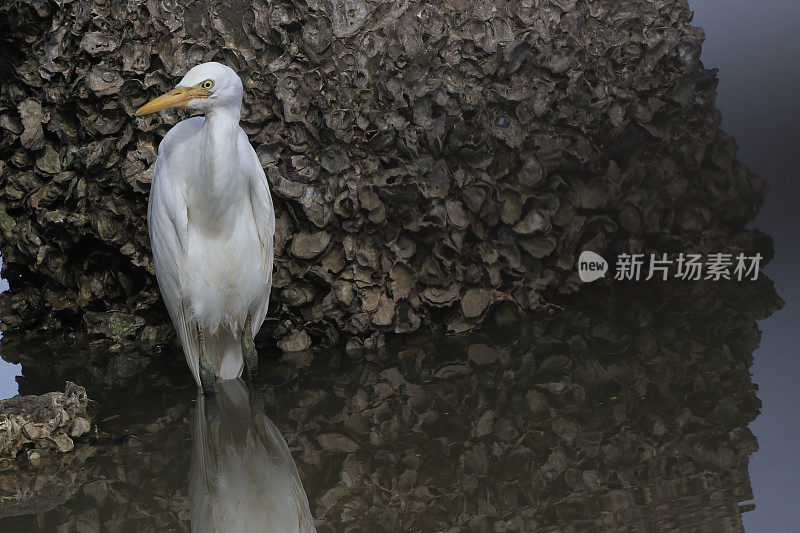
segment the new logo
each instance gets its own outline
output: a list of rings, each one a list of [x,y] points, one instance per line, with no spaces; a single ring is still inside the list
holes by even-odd
[[[583,251],[580,255],[578,261],[578,271],[580,279],[586,283],[594,281],[604,276],[608,269],[608,263],[604,258],[595,252],[587,251]]]

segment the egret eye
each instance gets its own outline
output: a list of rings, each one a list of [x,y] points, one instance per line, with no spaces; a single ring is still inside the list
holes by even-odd
[[[205,90],[210,90],[214,85],[214,81],[209,79],[204,81],[200,84],[201,88]]]

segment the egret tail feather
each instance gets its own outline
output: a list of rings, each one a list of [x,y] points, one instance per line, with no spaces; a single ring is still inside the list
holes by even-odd
[[[240,339],[226,328],[219,328],[214,334],[206,335],[206,341],[210,357],[214,366],[216,375],[221,379],[235,379],[241,377],[244,366],[244,361]]]

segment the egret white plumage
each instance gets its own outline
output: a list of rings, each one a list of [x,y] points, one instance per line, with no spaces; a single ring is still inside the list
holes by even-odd
[[[215,61],[194,66],[181,80],[174,89],[142,106],[135,112],[138,116],[177,106],[198,110],[205,114],[181,121],[171,129],[160,143],[149,199],[148,224],[158,285],[195,380],[206,392],[213,391],[215,378],[232,379],[240,377],[245,363],[251,378],[257,368],[257,356],[253,339],[265,319],[271,287],[273,260],[274,210],[265,174],[245,132],[239,126],[243,89],[241,80],[231,68]]]

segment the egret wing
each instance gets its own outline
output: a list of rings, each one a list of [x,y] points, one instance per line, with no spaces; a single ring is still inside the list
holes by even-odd
[[[253,314],[253,336],[258,332],[267,314],[271,289],[274,254],[274,242],[275,220],[274,210],[266,176],[255,152],[250,144],[244,131],[240,131],[240,158],[244,175],[248,177],[250,185],[250,201],[254,221],[257,229],[261,250],[261,264],[267,279],[268,290],[256,303],[255,310]]]
[[[166,137],[160,148],[160,153],[155,165],[148,209],[148,225],[157,279],[162,297],[176,330],[189,366],[198,385],[200,384],[199,369],[199,344],[196,327],[192,325],[187,304],[184,299],[183,283],[186,278],[186,249],[188,230],[188,210],[182,180],[170,179],[169,173],[172,169],[165,149]]]

